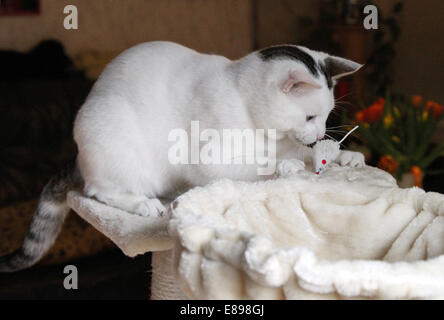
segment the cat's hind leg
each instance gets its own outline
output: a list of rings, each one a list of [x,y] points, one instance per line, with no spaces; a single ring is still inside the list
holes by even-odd
[[[98,200],[110,206],[121,209],[128,212],[136,214],[142,216],[153,216],[151,217],[162,216],[166,212],[166,208],[163,205],[158,199],[154,198],[149,198],[143,195],[138,195],[126,192],[116,192],[102,191],[98,190],[100,191],[95,192],[94,197]]]

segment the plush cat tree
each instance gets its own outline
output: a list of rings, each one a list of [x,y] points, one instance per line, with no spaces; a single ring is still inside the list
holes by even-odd
[[[94,199],[86,197],[77,191],[72,191],[68,193],[68,202],[69,206],[88,222],[108,237],[122,250],[124,254],[131,257],[151,251],[152,251],[152,269],[151,292],[151,299],[161,300],[170,299],[185,299],[187,298],[177,286],[173,271],[172,256],[172,252],[173,242],[168,233],[169,214],[158,218],[143,217],[126,212],[116,208],[110,207]]]
[[[344,299],[348,298],[391,299],[444,299],[444,195],[424,191],[418,188],[400,189],[390,174],[372,167],[357,168],[341,167],[333,165],[317,176],[310,169],[293,172],[290,176],[257,183],[237,182],[226,180],[215,182],[205,187],[193,189],[174,200],[167,216],[159,218],[140,217],[108,206],[73,191],[68,194],[69,205],[81,216],[114,241],[126,255],[132,256],[153,250],[152,299]]]

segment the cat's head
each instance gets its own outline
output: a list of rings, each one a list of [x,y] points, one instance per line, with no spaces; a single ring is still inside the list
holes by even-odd
[[[346,59],[311,50],[304,47],[289,45],[283,45],[266,48],[255,53],[258,65],[254,87],[259,90],[253,99],[254,103],[250,110],[257,126],[266,129],[277,129],[278,139],[287,136],[291,139],[295,139],[305,144],[310,144],[324,137],[326,129],[326,121],[335,104],[333,88],[339,78],[357,71],[362,65]]]

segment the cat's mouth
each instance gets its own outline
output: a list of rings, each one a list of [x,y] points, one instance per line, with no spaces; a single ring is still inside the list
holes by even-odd
[[[316,141],[315,141],[311,143],[306,143],[297,137],[295,133],[290,131],[288,133],[287,131],[287,136],[292,140],[297,142],[305,146],[309,147],[313,147],[316,143]]]

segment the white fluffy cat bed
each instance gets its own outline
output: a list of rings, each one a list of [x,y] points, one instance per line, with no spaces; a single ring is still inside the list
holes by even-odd
[[[344,299],[348,298],[393,299],[444,299],[444,195],[424,191],[418,188],[400,189],[390,175],[374,167],[352,168],[335,166],[318,176],[308,171],[302,171],[290,177],[255,183],[219,181],[202,188],[193,189],[174,200],[168,217],[155,219],[143,218],[112,208],[72,191],[68,197],[69,205],[89,222],[109,237],[129,256],[149,251],[160,251],[153,254],[152,299]]]

